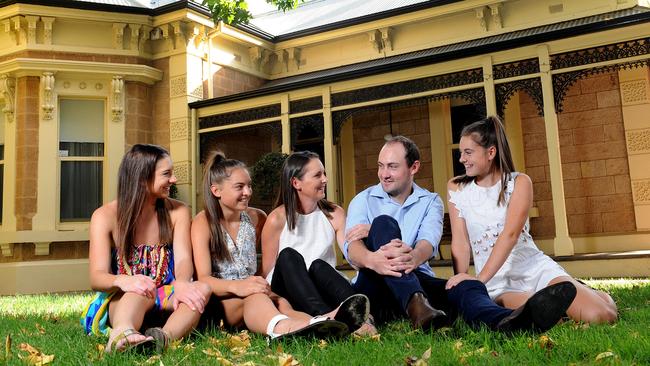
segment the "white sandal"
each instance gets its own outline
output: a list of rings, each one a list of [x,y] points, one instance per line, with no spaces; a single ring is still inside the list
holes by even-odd
[[[280,321],[285,320],[290,318],[286,315],[282,314],[278,314],[272,318],[269,322],[266,329],[266,334],[272,339],[278,338],[279,337],[283,335],[279,334],[278,334],[273,331],[275,327]]]

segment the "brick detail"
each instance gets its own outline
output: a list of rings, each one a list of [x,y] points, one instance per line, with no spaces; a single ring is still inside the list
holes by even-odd
[[[152,108],[152,94],[151,86],[138,82],[125,82],[126,95],[125,116],[125,136],[127,147],[137,143],[153,143]]]
[[[214,67],[219,70],[213,74],[213,91],[214,97],[219,97],[228,95],[247,91],[258,88],[264,84],[267,80],[250,75],[241,72],[236,70],[225,67]]]
[[[389,121],[392,120],[392,135],[403,135],[412,139],[419,146],[422,162],[419,172],[416,176],[416,184],[429,190],[433,191],[433,175],[431,161],[431,149],[429,129],[428,106],[424,104],[422,105],[395,108],[391,111],[370,111],[353,115],[352,119],[353,127],[353,133],[356,182],[355,190],[358,192],[370,186],[378,183],[377,170],[377,160],[379,152],[384,143],[384,136],[391,133]]]
[[[36,212],[37,204],[37,195],[39,135],[39,112],[40,106],[38,93],[32,92],[39,89],[40,81],[39,77],[22,77],[17,79],[17,91],[15,119],[16,123],[16,164],[15,209],[17,230],[32,230],[32,219]]]
[[[623,105],[637,104],[642,103],[647,103],[648,99],[647,82],[644,80],[637,80],[633,81],[621,83],[621,93]]]
[[[627,132],[627,143],[628,149],[630,153],[643,153],[650,152],[650,129],[645,129],[643,130],[636,130]]]
[[[626,136],[624,129],[620,93],[618,87],[618,73],[612,72],[582,79],[568,90],[563,112],[558,115],[560,146],[569,235],[635,231],[634,210],[627,157]],[[555,233],[550,185],[550,180],[544,120],[532,113],[525,113],[533,102],[525,93],[520,93],[520,104],[526,168],[533,182],[534,196],[534,206],[539,207],[539,217],[531,219],[531,231],[534,236],[553,237]],[[639,148],[650,145],[649,137],[637,135],[632,137]],[[631,137],[629,131],[627,135],[629,146]]]

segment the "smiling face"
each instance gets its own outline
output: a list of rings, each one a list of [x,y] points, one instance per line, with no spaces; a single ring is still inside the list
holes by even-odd
[[[158,160],[156,164],[153,183],[149,187],[150,193],[157,198],[169,198],[170,190],[171,185],[177,182],[177,179],[173,173],[173,166],[171,158],[168,156],[164,156]]]
[[[250,175],[247,169],[239,167],[231,170],[229,177],[223,179],[221,183],[212,185],[211,188],[212,194],[219,199],[219,203],[223,210],[238,211],[243,211],[247,209],[252,193],[251,180]]]
[[[496,153],[496,149],[493,145],[487,148],[478,145],[471,134],[466,136],[462,136],[459,143],[460,155],[459,161],[464,165],[467,176],[480,178],[479,180],[489,174],[492,168],[493,160]]]
[[[414,175],[418,172],[420,162],[417,159],[409,168],[406,158],[406,151],[404,147],[401,143],[394,142],[385,144],[381,150],[378,159],[378,177],[383,189],[389,196],[397,198],[402,201],[410,194],[412,187]]]
[[[292,187],[298,192],[298,196],[302,199],[310,199],[316,201],[318,201],[325,198],[326,189],[328,180],[325,171],[324,166],[318,158],[312,158],[302,169],[302,176],[300,179],[296,177],[292,178]]]

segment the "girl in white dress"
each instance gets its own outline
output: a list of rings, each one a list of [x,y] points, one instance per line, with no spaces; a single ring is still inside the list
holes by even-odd
[[[257,276],[257,262],[256,243],[267,215],[260,210],[247,206],[252,194],[250,175],[245,165],[239,161],[225,158],[224,154],[216,153],[206,164],[203,185],[204,185],[205,209],[196,216],[192,223],[191,234],[195,267],[198,279],[210,286],[213,296],[211,303],[220,302],[225,322],[230,326],[239,326],[244,325],[253,332],[267,334],[272,338],[289,335],[311,335],[319,337],[348,334],[348,328],[344,323],[331,319],[337,312],[316,317],[294,310],[287,301],[272,293],[269,285],[263,277]]]
[[[499,304],[512,309],[518,308],[538,291],[551,285],[566,281],[573,283],[576,288],[576,295],[566,314],[574,320],[591,323],[615,322],[617,318],[617,308],[611,297],[606,293],[592,289],[574,279],[560,266],[536,247],[529,233],[528,212],[532,204],[533,196],[531,180],[526,174],[515,172],[510,150],[501,121],[496,117],[489,117],[465,127],[461,133],[460,148],[460,162],[465,165],[466,173],[449,181],[449,213],[452,230],[452,255],[456,275],[449,279],[447,289],[451,288],[466,280],[478,280],[485,284],[491,298]],[[471,255],[474,259],[476,277],[468,274]]]

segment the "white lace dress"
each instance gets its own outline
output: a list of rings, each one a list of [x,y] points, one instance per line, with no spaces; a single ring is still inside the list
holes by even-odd
[[[505,192],[505,205],[497,206],[501,184],[501,180],[491,187],[481,187],[472,182],[454,192],[449,190],[449,202],[455,205],[459,212],[459,216],[465,220],[471,246],[475,269],[477,274],[482,270],[490,255],[498,237],[504,227],[508,205],[514,189],[514,182],[518,173],[512,173]],[[503,265],[490,281],[486,285],[491,298],[495,299],[505,292],[535,292],[547,286],[550,281],[559,276],[568,276],[565,270],[537,248],[529,232],[529,223],[527,219],[524,227],[513,249]]]

